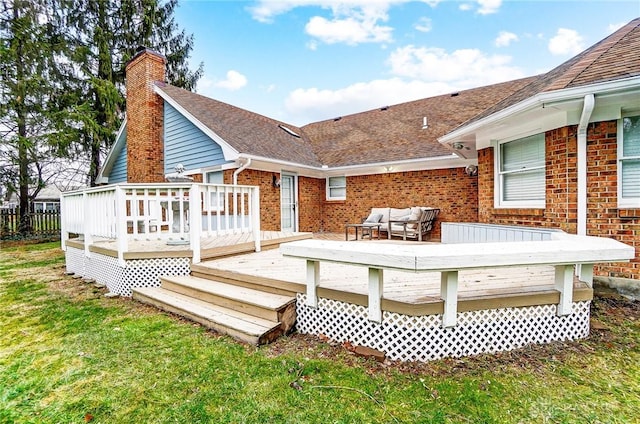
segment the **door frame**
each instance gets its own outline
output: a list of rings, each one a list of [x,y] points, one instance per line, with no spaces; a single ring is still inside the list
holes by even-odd
[[[284,198],[282,194],[282,189],[283,185],[282,182],[285,178],[291,178],[293,199],[291,199],[294,208],[293,211],[292,221],[293,225],[292,231],[297,232],[299,228],[299,210],[298,187],[298,174],[291,172],[281,171],[280,198],[280,205],[281,219],[280,226],[282,231],[284,231],[282,211],[285,205]]]

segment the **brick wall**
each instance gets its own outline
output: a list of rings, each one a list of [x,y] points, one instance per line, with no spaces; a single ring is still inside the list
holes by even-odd
[[[440,208],[441,211],[431,238],[440,239],[440,222],[477,222],[478,218],[477,177],[469,177],[464,172],[464,168],[449,169],[356,176],[347,178],[347,199],[343,201],[323,201],[322,230],[328,232],[344,232],[344,224],[361,222],[363,218],[367,217],[372,207],[394,207],[401,208],[413,206],[427,206]],[[325,198],[325,181],[322,180],[321,199]]]
[[[256,170],[247,169],[238,174],[238,185],[247,185],[258,186],[260,190],[261,229],[265,231],[279,231],[281,226],[280,211],[280,189],[273,186],[273,172],[260,171]],[[224,180],[225,184],[232,184],[233,176],[233,170],[229,170],[224,172]]]
[[[545,137],[546,159],[546,209],[494,209],[494,153],[492,148],[484,149],[478,152],[479,160],[479,222],[510,225],[525,225],[558,228],[574,235],[577,231],[577,126],[569,126],[546,132]],[[640,210],[617,210],[617,121],[608,121],[589,125],[587,136],[587,234],[593,236],[610,237],[635,247],[637,257],[629,263],[606,264],[595,268],[596,275],[611,277],[640,279]]]
[[[164,81],[166,59],[158,53],[148,50],[144,50],[136,55],[128,64],[126,68],[127,116],[127,181],[131,183],[152,182],[161,182],[165,181],[163,166],[163,101],[153,90],[153,81]]]

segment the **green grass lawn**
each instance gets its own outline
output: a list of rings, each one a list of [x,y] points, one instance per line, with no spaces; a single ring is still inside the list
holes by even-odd
[[[382,364],[357,358],[341,345],[295,334],[266,347],[248,347],[189,323],[127,299],[104,299],[104,290],[64,275],[64,259],[57,243],[8,248],[0,252],[0,423],[464,423],[640,423],[640,304],[617,299],[599,298],[593,302],[592,315],[597,324],[589,340],[532,347],[496,355],[434,361],[426,364],[387,362]]]

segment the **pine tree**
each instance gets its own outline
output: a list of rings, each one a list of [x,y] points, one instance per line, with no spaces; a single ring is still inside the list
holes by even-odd
[[[59,131],[64,120],[58,112],[60,85],[56,84],[62,64],[57,61],[60,51],[59,35],[56,30],[58,17],[51,1],[34,2],[29,0],[5,0],[0,3],[0,132],[2,136],[0,147],[0,178],[7,191],[17,193],[19,200],[19,233],[26,237],[32,230],[29,213],[31,201],[45,184],[45,167],[50,158],[60,151],[57,143],[64,138]]]
[[[140,46],[146,46],[167,56],[167,79],[171,84],[192,90],[202,74],[202,63],[196,71],[189,70],[188,61],[193,45],[193,38],[178,28],[173,16],[177,0],[163,2],[156,0],[76,0],[68,2],[70,35],[72,50],[71,61],[79,65],[73,78],[77,83],[76,96],[81,99],[76,108],[79,125],[79,150],[90,157],[89,183],[95,186],[101,163],[101,158],[114,142],[116,133],[122,121],[125,107],[124,92],[124,68]]]

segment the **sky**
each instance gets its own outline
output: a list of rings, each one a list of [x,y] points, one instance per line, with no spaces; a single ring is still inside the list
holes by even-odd
[[[202,61],[205,71],[195,90],[200,94],[297,126],[409,101],[544,73],[589,47],[640,15],[640,0],[576,1],[454,0],[267,0],[249,1],[181,0],[175,13],[176,23],[194,38],[194,48],[189,63],[193,69]]]

